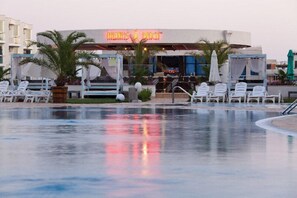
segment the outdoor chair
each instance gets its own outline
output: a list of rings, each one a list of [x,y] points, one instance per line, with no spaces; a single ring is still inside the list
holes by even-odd
[[[13,90],[9,90],[3,94],[3,98],[2,101],[5,102],[13,102],[14,96],[14,91]]]
[[[34,102],[38,102],[36,103],[43,102],[48,103],[49,99],[50,99],[51,91],[47,90],[37,91],[32,91],[30,90],[26,92],[24,102],[29,102],[33,103]]]
[[[206,102],[207,101],[209,93],[209,85],[208,87],[207,83],[203,82],[204,83],[200,83],[202,84],[198,87],[197,92],[195,91],[194,90],[191,98],[191,102],[197,102],[199,99],[201,103],[202,102],[203,102],[204,97]]]
[[[207,100],[208,102],[213,100],[217,102],[219,102],[221,98],[223,103],[224,102],[225,102],[226,95],[227,91],[227,85],[224,83],[220,83],[216,84],[213,92],[210,92],[210,94]]]
[[[0,102],[2,102],[4,97],[4,93],[5,95],[8,90],[9,82],[7,81],[0,81]]]
[[[247,88],[247,83],[243,82],[237,82],[235,86],[235,90],[230,92],[229,99],[229,103],[234,100],[239,102],[240,104],[242,100],[245,102],[246,102]]]
[[[265,97],[266,92],[266,88],[263,86],[254,86],[252,92],[251,91],[248,95],[247,102],[248,103],[251,101],[257,101],[257,103],[259,103],[261,99],[263,103],[265,101],[263,100]]]
[[[19,98],[24,98],[26,94],[26,90],[29,83],[28,81],[21,81],[16,90],[12,91],[8,91],[8,92],[4,94],[4,102],[14,102],[12,101],[16,102]]]
[[[282,96],[281,93],[280,93],[276,95],[269,95],[266,91],[264,98],[263,99],[263,103],[267,102],[265,101],[269,101],[273,102],[274,105],[276,101],[276,98],[278,100],[278,104],[280,104]]]

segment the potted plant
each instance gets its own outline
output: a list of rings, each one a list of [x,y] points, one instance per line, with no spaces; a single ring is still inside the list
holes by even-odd
[[[34,41],[29,45],[37,45],[39,52],[38,52],[41,56],[37,57],[27,58],[23,59],[20,63],[20,65],[28,63],[33,63],[40,66],[48,68],[56,74],[55,84],[57,85],[52,87],[53,99],[53,103],[65,103],[67,98],[67,88],[66,84],[71,81],[76,77],[77,71],[77,66],[80,65],[86,67],[90,65],[100,66],[93,60],[96,56],[94,53],[80,50],[79,49],[83,44],[93,42],[95,41],[91,38],[87,38],[85,33],[75,31],[71,33],[65,37],[59,32],[54,30],[55,31],[48,31],[36,34],[41,38],[44,38],[46,42],[38,41]]]

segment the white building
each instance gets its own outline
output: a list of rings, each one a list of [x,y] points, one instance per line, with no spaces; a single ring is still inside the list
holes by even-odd
[[[3,15],[0,15],[0,67],[7,68],[10,66],[11,58],[11,54],[29,54],[33,51],[33,47],[28,48],[27,45],[28,45],[30,40],[32,40],[32,25],[7,17]]]
[[[202,63],[195,59],[192,53],[199,52],[202,48],[203,42],[197,43],[202,39],[208,40],[210,42],[220,41],[222,40],[228,42],[233,49],[247,48],[251,46],[251,34],[248,32],[225,30],[211,30],[189,29],[94,29],[92,30],[76,30],[60,31],[64,36],[74,31],[83,32],[90,38],[94,38],[94,43],[86,44],[82,48],[86,50],[102,50],[102,54],[111,54],[116,53],[119,48],[121,48],[129,51],[133,43],[131,38],[136,41],[140,41],[142,39],[146,39],[146,46],[157,46],[158,48],[166,51],[165,53],[161,51],[149,60],[149,71],[153,73],[162,71],[157,66],[159,63],[167,66],[168,70],[164,71],[171,73],[177,71],[178,75],[184,76],[188,76],[193,74],[198,75],[203,75]],[[124,59],[124,77],[128,73],[126,65],[130,64]],[[49,42],[48,40],[42,37],[36,37],[41,42]]]

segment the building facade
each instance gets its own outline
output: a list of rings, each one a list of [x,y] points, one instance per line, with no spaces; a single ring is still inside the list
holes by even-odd
[[[199,52],[202,48],[203,42],[201,42],[202,39],[207,40],[212,43],[218,41],[226,41],[234,49],[239,49],[249,47],[251,46],[251,34],[248,32],[224,30],[210,30],[188,29],[96,29],[92,30],[77,30],[59,31],[65,36],[74,31],[83,32],[90,38],[94,39],[94,43],[87,44],[82,48],[85,50],[100,50],[104,54],[112,54],[117,53],[119,49],[124,49],[128,51],[132,49],[133,41],[139,41],[145,38],[147,46],[155,46],[162,50],[149,60],[147,64],[151,75],[161,72],[159,65],[164,65],[167,69],[164,74],[174,74],[183,76],[196,75],[200,76],[204,74],[203,65],[197,60],[193,54]],[[129,67],[131,70],[131,64],[128,60],[124,60],[124,76],[129,75]],[[42,42],[48,42],[40,37],[38,40]]]
[[[20,21],[3,15],[0,15],[0,67],[5,68],[9,68],[11,60],[11,54],[28,54],[32,53],[33,47],[27,47],[29,43],[32,38],[32,25]]]

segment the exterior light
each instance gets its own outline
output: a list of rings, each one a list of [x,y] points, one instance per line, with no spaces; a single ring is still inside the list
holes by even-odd
[[[137,91],[140,92],[142,87],[142,84],[140,82],[136,82],[134,86]]]

